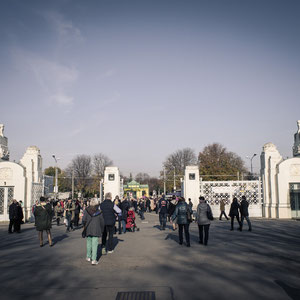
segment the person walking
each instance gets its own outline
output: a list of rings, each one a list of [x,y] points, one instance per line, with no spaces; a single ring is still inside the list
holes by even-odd
[[[223,220],[222,219],[223,214],[228,221],[229,219],[226,214],[225,211],[225,200],[223,199],[221,199],[220,204],[220,208],[221,214],[220,212],[219,220]]]
[[[78,228],[79,226],[79,220],[80,212],[81,208],[80,203],[77,199],[75,202],[74,218],[74,224],[75,228]]]
[[[119,208],[119,213],[117,213],[118,229],[118,234],[122,234],[122,225],[121,227],[122,221],[122,216],[121,203],[119,197],[120,196],[116,196],[114,200],[114,209],[116,210],[115,206]],[[115,231],[116,233],[116,230]]]
[[[173,220],[177,219],[177,222],[179,230],[179,244],[182,245],[183,243],[183,229],[185,233],[186,245],[188,247],[190,247],[190,242],[189,227],[190,223],[192,220],[192,212],[189,206],[185,201],[185,200],[182,196],[179,200],[174,213],[172,217],[172,221]]]
[[[10,221],[8,231],[8,233],[18,232],[18,225],[19,213],[18,204],[16,199],[13,199],[13,202],[10,204],[9,209],[9,217]],[[13,227],[13,232],[12,230]]]
[[[56,219],[57,225],[58,227],[60,224],[60,220],[63,215],[64,210],[63,209],[60,202],[57,202],[57,204],[54,209]]]
[[[211,211],[210,205],[206,203],[205,199],[203,196],[199,197],[199,203],[197,207],[196,217],[196,221],[198,225],[199,235],[199,244],[203,244],[203,230],[204,232],[204,245],[207,246],[209,237],[210,220],[209,220],[207,215],[208,211],[212,212]]]
[[[175,195],[173,195],[172,198],[173,199],[169,201],[168,210],[168,215],[169,219],[172,223],[173,232],[174,231],[176,230],[176,219],[174,220],[172,220],[172,215],[174,214],[176,207],[176,206],[178,202]]]
[[[40,244],[40,247],[43,247],[43,231],[46,231],[48,239],[49,245],[51,248],[53,244],[52,241],[51,231],[50,230],[52,226],[53,211],[51,206],[49,202],[48,203],[44,197],[40,197],[40,202],[36,207],[35,212],[34,210],[35,222],[36,230],[38,231],[38,235]]]
[[[167,220],[168,208],[168,202],[165,198],[165,195],[163,195],[161,199],[159,201],[159,214],[160,228],[161,230],[165,230]]]
[[[66,232],[70,232],[70,227],[73,231],[74,230],[73,221],[74,223],[75,213],[75,203],[71,200],[73,199],[68,199],[67,203],[65,205],[65,214],[67,221],[67,228]]]
[[[246,219],[248,226],[248,231],[252,231],[252,226],[249,217],[248,207],[249,205],[248,201],[247,201],[245,196],[242,196],[242,199],[240,207],[241,219],[241,231],[242,231],[244,219]]]
[[[145,203],[144,199],[141,198],[139,201],[138,205],[139,211],[139,215],[142,221],[143,220],[145,219],[144,215],[145,209]]]
[[[99,239],[102,235],[105,228],[103,215],[98,202],[97,197],[90,200],[90,204],[84,211],[82,221],[87,242],[87,251],[86,260],[93,265],[98,265],[97,256]]]
[[[121,207],[120,207],[122,211],[122,219],[121,217],[122,224],[123,234],[127,233],[126,232],[126,223],[127,219],[128,211],[130,207],[130,204],[128,200],[126,199],[128,198],[124,198],[124,199],[121,203]]]
[[[239,225],[239,230],[241,230],[241,224],[240,220],[239,215],[240,206],[236,197],[234,197],[230,209],[229,215],[231,218],[231,229],[229,230],[233,231],[234,229],[234,219],[236,216],[237,221]]]
[[[188,205],[190,206],[191,212],[193,209],[193,204],[191,200],[191,198],[188,199]]]
[[[104,198],[105,200],[100,204],[101,212],[102,210],[105,225],[102,237],[102,254],[111,253],[113,253],[113,237],[115,226],[116,217],[116,213],[114,209],[114,205],[112,201],[112,194],[110,193],[106,193]],[[106,246],[107,236],[108,234],[108,242],[107,249],[106,251]]]

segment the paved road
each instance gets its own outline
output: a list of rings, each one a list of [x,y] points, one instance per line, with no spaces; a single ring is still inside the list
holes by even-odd
[[[192,248],[178,245],[177,233],[168,228],[165,232],[158,229],[158,215],[147,213],[145,223],[138,222],[141,231],[115,236],[115,252],[101,257],[99,265],[91,266],[85,259],[85,240],[81,238],[81,229],[66,235],[64,226],[52,226],[55,245],[51,248],[46,245],[40,249],[36,231],[32,224],[23,225],[22,233],[7,235],[7,226],[0,225],[0,299],[69,299],[76,300],[91,296],[100,299],[114,300],[119,292],[134,292],[143,291],[154,292],[155,300],[207,299],[268,299],[277,300],[300,299],[300,222],[279,220],[253,220],[253,232],[229,231],[229,221],[214,221],[211,226],[209,243],[207,247],[198,244],[198,236],[196,224],[191,225]]]

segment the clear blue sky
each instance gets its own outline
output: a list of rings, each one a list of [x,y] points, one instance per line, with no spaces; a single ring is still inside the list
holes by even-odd
[[[166,156],[176,150],[185,147],[190,147],[199,153],[208,143],[219,142],[242,157],[255,153],[260,154],[263,145],[267,142],[274,142],[284,157],[292,155],[293,134],[296,130],[296,122],[300,117],[300,1],[253,0],[245,1],[208,0],[186,1],[171,0],[43,1],[1,0],[0,5],[0,122],[5,124],[5,134],[8,138],[12,160],[21,158],[27,146],[36,144],[41,150],[45,167],[53,164],[52,153],[60,157],[60,166],[65,167],[76,154],[91,154],[102,152],[109,156],[124,174],[141,171],[157,176]],[[259,170],[259,157],[254,159],[255,172]]]

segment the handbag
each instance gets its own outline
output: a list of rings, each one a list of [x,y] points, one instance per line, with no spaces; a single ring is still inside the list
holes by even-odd
[[[88,223],[84,226],[82,233],[82,238],[86,238],[86,232],[87,228],[92,220],[92,216]]]
[[[192,222],[193,220],[192,214],[191,213],[189,209],[187,211],[187,218],[188,222]]]
[[[212,211],[209,205],[207,205],[207,218],[210,220],[214,220],[214,218],[212,212]]]

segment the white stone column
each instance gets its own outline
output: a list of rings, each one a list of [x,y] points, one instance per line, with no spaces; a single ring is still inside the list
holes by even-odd
[[[263,150],[261,154],[261,174],[263,185],[264,204],[263,205],[264,213],[265,217],[270,218],[274,218],[278,217],[278,200],[276,194],[276,167],[279,162],[283,160],[275,145],[271,143],[268,143],[263,146]]]
[[[185,198],[187,202],[190,197],[193,204],[193,207],[196,208],[199,202],[200,192],[200,184],[199,171],[199,167],[197,166],[187,166],[185,170],[184,183],[184,198]]]
[[[119,167],[107,167],[105,168],[104,179],[104,195],[109,192],[112,194],[112,198],[114,199],[117,196],[121,197],[120,192],[121,185],[120,178],[120,172],[118,168]]]

